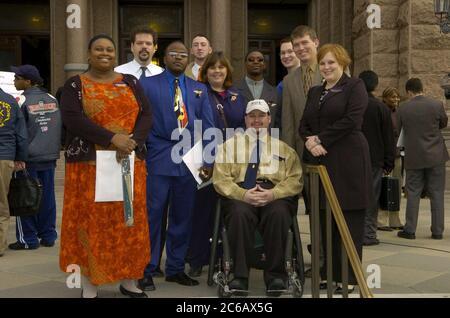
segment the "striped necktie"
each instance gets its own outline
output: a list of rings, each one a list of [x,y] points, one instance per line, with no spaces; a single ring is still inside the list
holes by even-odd
[[[311,89],[312,83],[312,71],[310,66],[307,66],[304,72],[303,73],[303,85],[305,97],[307,97],[310,87]]]

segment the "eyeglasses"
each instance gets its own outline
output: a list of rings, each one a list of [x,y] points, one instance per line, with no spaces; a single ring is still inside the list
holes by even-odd
[[[187,53],[173,52],[169,52],[167,53],[169,57],[174,58],[178,58],[176,57],[183,58],[188,58],[189,56],[189,54]]]

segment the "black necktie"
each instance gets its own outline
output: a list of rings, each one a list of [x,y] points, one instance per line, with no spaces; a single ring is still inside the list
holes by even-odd
[[[254,148],[252,152],[250,161],[247,168],[243,186],[244,189],[252,189],[256,186],[257,174],[260,162],[260,144],[259,137],[256,142],[256,146]]]
[[[147,67],[143,67],[139,68],[142,70],[142,73],[139,79],[139,80],[143,80],[141,79],[146,78],[146,73]]]

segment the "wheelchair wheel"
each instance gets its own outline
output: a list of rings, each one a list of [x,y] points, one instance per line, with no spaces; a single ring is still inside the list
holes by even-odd
[[[292,292],[292,297],[295,298],[302,298],[304,290],[303,285],[304,284],[299,284],[299,286],[294,286]]]
[[[232,294],[233,293],[225,291],[224,287],[223,287],[219,285],[218,288],[218,297],[221,298],[231,298]]]

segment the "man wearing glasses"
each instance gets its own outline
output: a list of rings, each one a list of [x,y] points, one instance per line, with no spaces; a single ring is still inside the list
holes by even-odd
[[[194,146],[194,121],[202,121],[203,133],[206,129],[214,127],[213,116],[209,102],[206,86],[185,76],[185,72],[189,57],[188,50],[182,42],[177,41],[170,44],[165,51],[164,60],[167,69],[162,73],[156,76],[146,78],[141,81],[144,90],[153,110],[153,126],[146,143],[148,152],[146,161],[148,174],[147,183],[147,201],[152,257],[144,273],[144,278],[139,281],[139,287],[143,290],[147,291],[155,289],[152,277],[158,264],[160,256],[161,226],[164,212],[169,206],[169,216],[166,245],[166,281],[188,286],[198,285],[198,281],[192,279],[185,274],[185,258],[189,243],[191,224],[191,218],[195,194],[197,189],[195,180],[186,166],[181,160],[181,155],[185,154],[188,150],[178,148],[180,141],[191,146]],[[205,165],[200,170],[200,177],[205,181],[211,177],[212,167]]]

